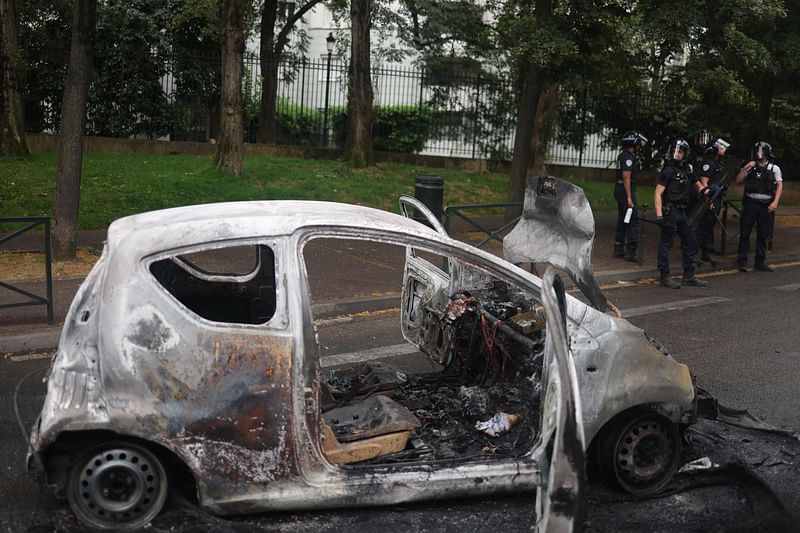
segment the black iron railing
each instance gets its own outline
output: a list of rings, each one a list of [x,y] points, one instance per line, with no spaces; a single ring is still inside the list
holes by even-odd
[[[474,217],[467,216],[465,212],[492,210],[512,207],[521,209],[523,205],[521,201],[513,203],[475,204],[467,204],[447,206],[444,210],[445,224],[445,228],[449,234],[452,227],[452,221],[456,218],[463,220],[473,228],[483,233],[487,236],[474,246],[479,248],[490,241],[495,240],[502,243],[501,235],[506,231],[514,226],[519,220],[521,215],[503,224],[500,228],[493,230],[487,228],[482,224],[476,221]]]
[[[49,325],[53,323],[52,271],[52,262],[50,240],[50,217],[0,217],[0,224],[10,223],[17,224],[25,224],[23,227],[6,236],[0,237],[0,245],[5,243],[41,225],[44,227],[44,243],[46,286],[46,297],[42,297],[0,280],[0,287],[4,288],[28,298],[26,301],[0,304],[0,309],[37,305],[45,305],[47,309],[47,319]]]

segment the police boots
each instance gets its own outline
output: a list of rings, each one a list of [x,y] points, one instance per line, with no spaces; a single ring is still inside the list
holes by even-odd
[[[625,250],[624,259],[626,261],[639,263],[638,259],[636,255],[636,247],[629,247]]]
[[[688,286],[703,287],[707,287],[707,282],[699,279],[695,278],[693,269],[684,271],[683,279],[681,285]]]
[[[718,262],[710,256],[708,250],[704,248],[702,250],[702,254],[699,261],[708,263],[713,267],[717,266]]]
[[[625,256],[625,252],[624,247],[622,243],[616,243],[616,241],[614,245],[613,258],[622,258]]]
[[[660,285],[663,287],[673,289],[681,289],[681,284],[671,279],[668,271],[660,271]]]

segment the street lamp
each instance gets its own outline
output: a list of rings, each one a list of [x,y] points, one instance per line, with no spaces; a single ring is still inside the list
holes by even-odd
[[[328,116],[329,102],[330,80],[330,75],[332,54],[335,44],[335,38],[330,31],[326,39],[327,53],[326,85],[324,110],[323,133],[323,146],[328,147]]]

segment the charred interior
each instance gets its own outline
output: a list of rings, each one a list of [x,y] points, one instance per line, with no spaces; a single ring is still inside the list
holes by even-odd
[[[530,451],[538,436],[540,383],[545,332],[544,312],[537,302],[501,281],[493,280],[480,289],[456,291],[441,308],[424,304],[416,311],[421,314],[416,321],[423,325],[424,352],[437,362],[439,369],[433,372],[410,373],[386,363],[372,362],[360,366],[330,370],[323,374],[322,408],[324,448],[332,462],[352,464],[387,464],[426,460],[466,460],[476,458],[518,456]],[[403,436],[384,445],[369,440],[392,434]]]

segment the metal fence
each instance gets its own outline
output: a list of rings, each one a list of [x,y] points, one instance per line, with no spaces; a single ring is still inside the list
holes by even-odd
[[[416,152],[423,154],[508,161],[512,154],[516,119],[514,90],[508,77],[445,65],[426,69],[409,66],[374,66],[371,72],[378,119],[375,126],[376,141],[389,139],[387,150]],[[120,70],[120,64],[97,61],[94,66],[95,74],[88,109],[87,132],[92,135],[206,142],[219,134],[219,116],[220,58],[212,54],[204,56],[176,51],[167,55],[151,54],[146,71]],[[347,101],[347,61],[335,55],[318,57],[283,61],[278,65],[277,106],[279,144],[318,146],[341,145]],[[46,92],[34,80],[26,95],[27,128],[31,131],[57,132],[60,115],[60,86],[56,83],[49,84]],[[245,105],[246,141],[255,142],[261,91],[262,73],[258,55],[246,54],[243,59],[243,89]],[[600,140],[599,136],[575,148],[559,142],[552,143],[551,162],[603,166],[613,160],[613,154],[598,147]],[[396,111],[392,121],[383,120],[382,112]],[[396,137],[415,137],[404,143]]]

